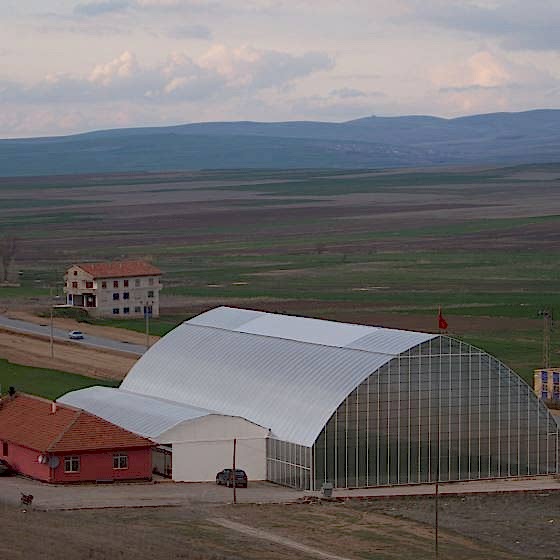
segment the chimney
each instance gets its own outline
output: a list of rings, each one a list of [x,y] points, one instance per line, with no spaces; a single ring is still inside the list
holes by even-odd
[[[57,410],[57,406],[56,402],[52,402],[51,405],[51,414],[55,414]]]

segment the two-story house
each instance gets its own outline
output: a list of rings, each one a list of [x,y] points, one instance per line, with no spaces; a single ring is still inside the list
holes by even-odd
[[[66,272],[64,291],[66,295],[66,303],[71,306],[85,308],[91,315],[99,317],[142,317],[147,312],[156,318],[159,314],[159,292],[162,287],[160,280],[162,272],[157,268],[144,261],[122,261],[117,262],[73,264]]]

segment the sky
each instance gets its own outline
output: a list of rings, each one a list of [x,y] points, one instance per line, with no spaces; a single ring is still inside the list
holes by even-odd
[[[450,117],[479,113],[560,107],[560,0],[33,0],[0,0],[0,138],[57,135],[100,129],[177,124],[206,121],[256,120],[261,121],[306,120],[341,121],[372,115],[383,116],[421,114]]]

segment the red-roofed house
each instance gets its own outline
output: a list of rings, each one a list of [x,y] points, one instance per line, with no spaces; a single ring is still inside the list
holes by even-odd
[[[67,305],[84,308],[94,316],[115,317],[142,317],[147,312],[156,318],[159,314],[159,292],[162,286],[160,281],[161,271],[149,263],[142,261],[122,261],[117,262],[73,264],[66,272],[64,289]]]
[[[82,410],[24,394],[17,394],[12,397],[5,397],[0,402],[0,456],[17,472],[42,481],[55,483],[144,479],[150,479],[152,474],[152,454],[153,442],[130,432],[96,416]]]

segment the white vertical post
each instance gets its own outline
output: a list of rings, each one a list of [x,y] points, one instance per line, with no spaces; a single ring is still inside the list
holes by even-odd
[[[370,423],[369,419],[370,413],[370,384],[371,374],[367,380],[367,391],[366,428],[366,486],[369,486],[369,470],[370,464],[369,443]]]
[[[407,483],[411,482],[410,477],[411,479],[411,356],[409,350],[408,361],[407,391],[408,395],[408,409],[407,416],[408,420],[407,435],[407,445],[408,449],[407,454]],[[418,356],[420,353],[420,347],[418,350]]]
[[[418,419],[418,446],[417,463],[416,482],[421,482],[421,475],[422,453],[422,420],[421,422],[422,400],[421,402],[422,390],[421,392],[423,378],[422,375],[422,359],[421,346],[419,350],[418,365],[417,375],[418,381],[418,401],[417,405]]]
[[[457,450],[457,456],[458,480],[462,480],[461,471],[461,454],[462,424],[463,420],[462,415],[462,376],[463,354],[463,343],[459,342],[458,377],[458,410],[457,414],[458,422],[457,443],[458,441]]]
[[[482,458],[481,457],[482,446],[481,431],[481,413],[482,409],[481,405],[482,393],[482,356],[479,352],[478,384],[478,476],[479,480],[482,476],[481,465]]]
[[[431,464],[432,460],[431,446],[432,444],[432,426],[431,422],[432,414],[432,350],[432,340],[430,340],[429,345],[429,361],[428,365],[429,373],[428,383],[429,381],[428,398],[428,449],[428,481],[432,480]],[[441,341],[441,335],[440,338]]]
[[[391,479],[390,472],[390,452],[391,448],[390,441],[390,425],[391,397],[390,392],[391,388],[390,381],[390,377],[391,361],[389,361],[387,366],[388,370],[387,375],[387,431],[387,448],[386,452],[387,470],[387,484],[390,484]]]
[[[397,454],[397,469],[396,482],[400,484],[400,467],[401,469],[400,460],[401,442],[400,438],[401,418],[401,356],[399,355],[397,359],[398,361],[398,382],[397,403],[397,435],[396,444]]]
[[[452,438],[452,387],[453,383],[452,372],[452,357],[453,359],[452,347],[453,343],[450,339],[449,341],[448,373],[448,428],[447,432],[448,438],[448,475],[447,479],[451,481],[452,449],[452,444],[451,446]]]
[[[345,487],[348,488],[348,407],[348,402],[345,402]]]
[[[356,389],[356,440],[355,463],[355,484],[357,488],[359,485],[359,481],[358,483],[359,477],[359,389],[360,385]]]
[[[507,468],[508,472],[508,476],[511,476],[511,464],[512,460],[511,451],[511,395],[512,388],[511,377],[509,374],[507,379],[508,397],[507,411],[508,421],[507,429],[508,433],[508,466]]]
[[[380,388],[381,386],[380,381],[381,373],[378,369],[377,376],[377,418],[376,431],[377,435],[376,458],[376,485],[379,486],[380,484],[380,431],[381,426],[380,411]]]
[[[337,488],[338,486],[338,407],[335,413],[335,433],[334,446],[335,450],[334,465],[334,477],[335,481],[333,482],[333,486]]]
[[[468,426],[469,433],[468,440],[468,465],[469,481],[472,477],[472,347],[469,343],[469,403]]]

